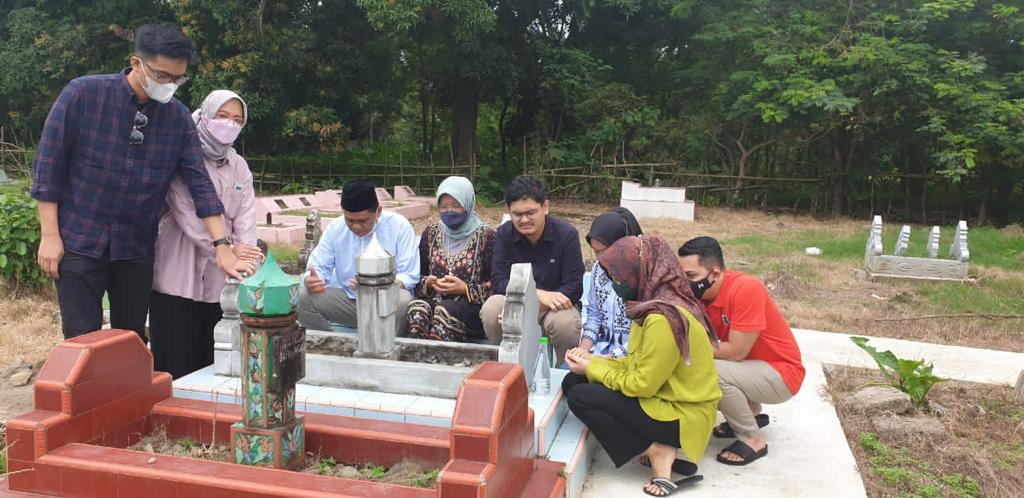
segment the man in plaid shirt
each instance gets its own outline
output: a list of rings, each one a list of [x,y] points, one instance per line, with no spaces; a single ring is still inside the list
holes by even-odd
[[[187,107],[171,96],[187,79],[185,72],[196,55],[194,42],[171,24],[149,24],[138,29],[131,67],[116,74],[84,76],[71,81],[62,91],[48,114],[38,147],[31,196],[37,200],[41,230],[38,262],[47,275],[56,280],[65,339],[101,329],[103,292],[109,296],[112,327],[133,330],[143,337],[153,278],[153,259],[158,220],[172,177],[180,174],[190,189],[197,210],[214,242],[207,250],[215,252],[219,268],[237,279],[242,271],[253,271],[250,264],[237,259],[225,234],[221,204],[202,160],[200,143]]]

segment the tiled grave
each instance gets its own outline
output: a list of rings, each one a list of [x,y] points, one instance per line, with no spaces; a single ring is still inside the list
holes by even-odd
[[[216,397],[238,395],[234,379],[195,376],[195,395],[203,400],[173,397],[169,375],[152,372],[152,357],[133,331],[103,330],[61,343],[51,354],[36,383],[36,410],[9,421],[10,475],[3,488],[49,496],[83,497],[142,496],[193,497],[197,496],[420,497],[498,496],[503,497],[563,497],[566,484],[560,463],[534,458],[534,412],[527,404],[527,389],[522,366],[487,362],[469,374],[455,401],[428,402],[411,397],[373,397],[351,392],[332,397],[321,388],[300,391],[307,407],[326,400],[328,408],[340,398],[356,407],[413,410],[420,416],[448,413],[448,425],[443,427],[368,418],[305,412],[307,449],[352,464],[372,462],[388,466],[408,457],[443,466],[436,489],[421,489],[124,450],[156,425],[165,427],[171,439],[190,437],[200,444],[227,443],[230,426],[243,418],[240,405],[212,402]]]

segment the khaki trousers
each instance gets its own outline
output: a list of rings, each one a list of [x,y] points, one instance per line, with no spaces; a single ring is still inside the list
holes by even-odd
[[[792,395],[779,373],[766,362],[759,360],[732,361],[716,359],[715,363],[723,396],[719,403],[719,410],[741,441],[758,437],[760,433],[751,404],[777,404],[787,401]]]
[[[555,351],[555,364],[560,365],[564,360],[565,353],[579,344],[581,333],[581,317],[579,311],[574,307],[568,310],[554,311],[541,311],[538,316],[543,336],[548,337]],[[481,319],[486,336],[495,345],[500,344],[502,337],[502,333],[498,318],[502,312],[505,301],[505,295],[492,295],[483,305],[481,309]]]
[[[307,329],[325,331],[333,331],[332,323],[351,328],[357,328],[357,310],[356,300],[348,297],[344,290],[328,287],[324,292],[316,294],[309,293],[304,285],[300,283],[299,315],[298,319],[300,324]],[[408,317],[407,308],[412,299],[412,295],[404,288],[398,291],[398,306],[396,310],[396,319],[397,337],[405,337],[408,329]]]

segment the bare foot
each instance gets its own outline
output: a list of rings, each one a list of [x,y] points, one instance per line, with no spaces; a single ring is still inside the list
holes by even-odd
[[[755,453],[758,452],[766,446],[766,441],[762,438],[758,437],[742,441],[749,446]],[[730,451],[722,451],[720,454],[720,458],[733,462],[743,462],[743,458],[740,456]]]

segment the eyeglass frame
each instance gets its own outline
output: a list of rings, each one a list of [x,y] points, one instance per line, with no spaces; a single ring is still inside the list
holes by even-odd
[[[153,73],[154,79],[157,83],[163,84],[172,83],[176,85],[181,86],[188,82],[189,78],[187,74],[184,74],[176,76],[170,75],[165,72],[156,70],[149,65],[145,60],[140,57],[138,57],[144,68]]]

